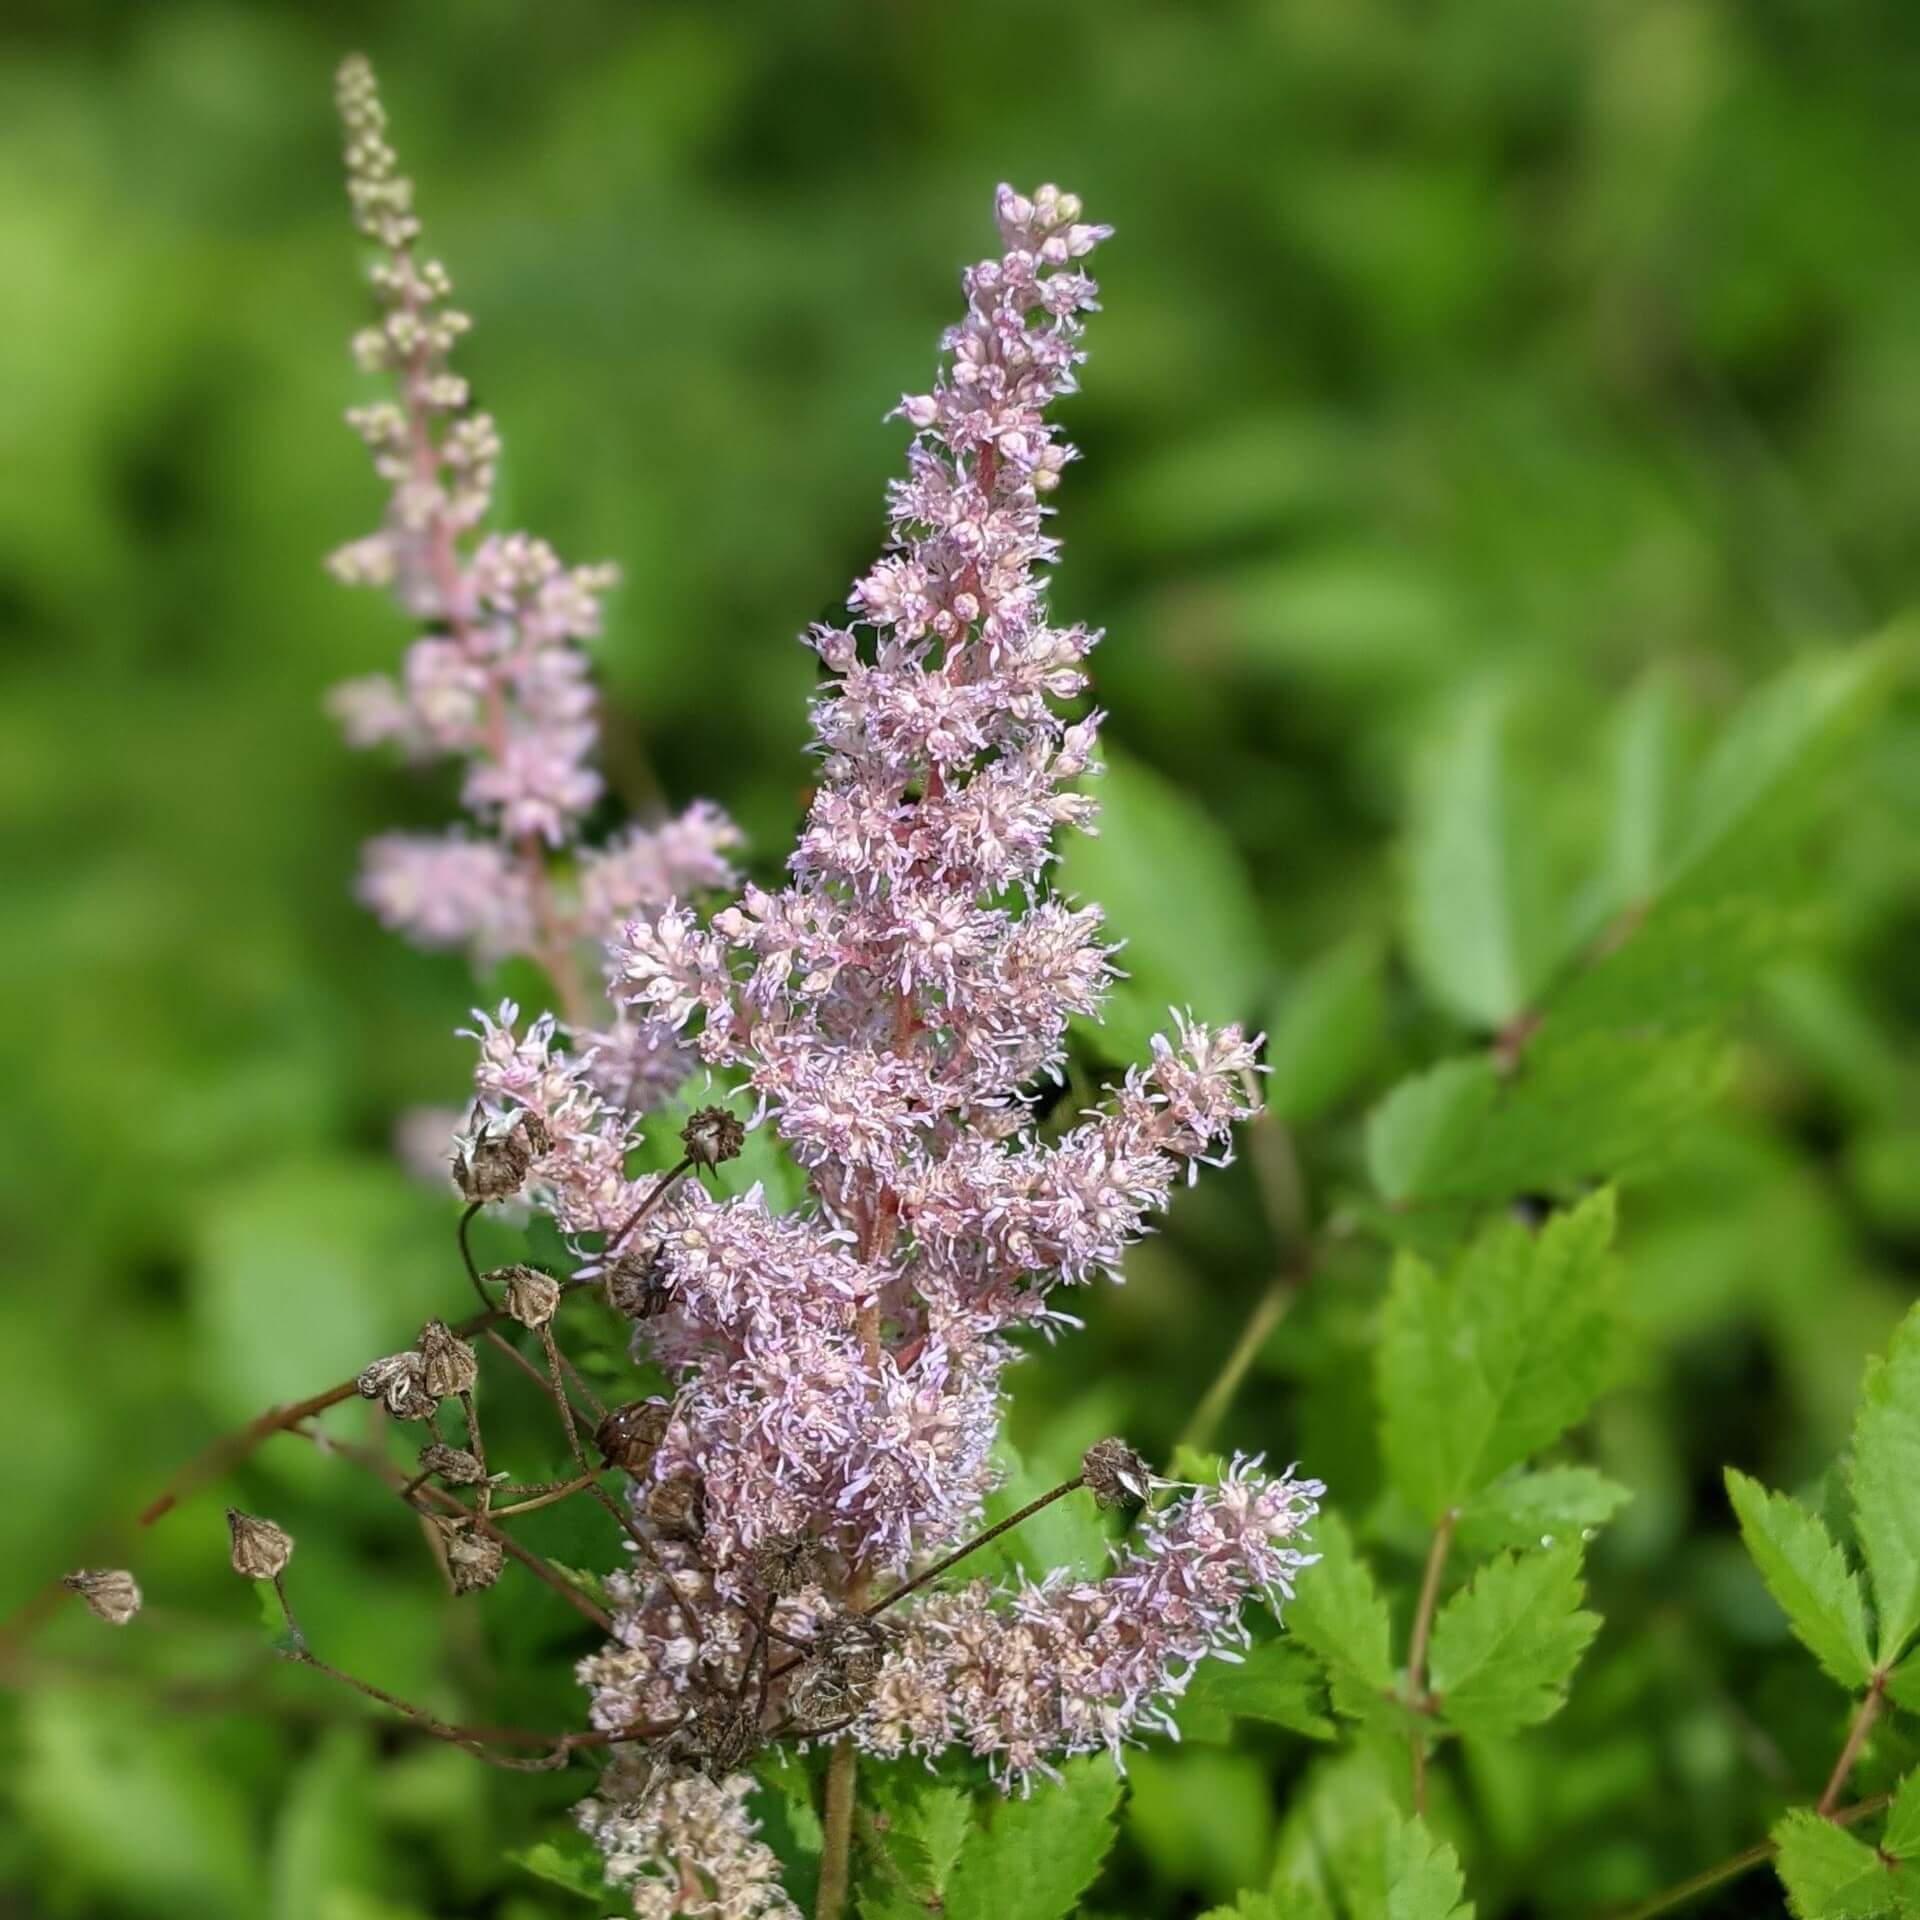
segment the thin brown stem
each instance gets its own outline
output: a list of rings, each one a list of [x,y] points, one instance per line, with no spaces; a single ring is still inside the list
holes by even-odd
[[[1653,1920],[1678,1908],[1771,1860],[1777,1851],[1772,1841],[1764,1841],[1744,1850],[1613,1916],[1613,1920]],[[1835,1826],[1849,1827],[1887,1808],[1893,1796],[1884,1792],[1827,1816]]]
[[[456,1236],[464,1267],[473,1288],[483,1308],[491,1310],[493,1303],[484,1284],[471,1250],[469,1235],[470,1224],[481,1211],[485,1203],[481,1201],[474,1201],[463,1210],[457,1226]]]
[[[633,1231],[648,1218],[664,1199],[669,1190],[694,1166],[691,1158],[683,1158],[676,1166],[661,1175],[645,1197],[605,1243],[602,1254],[609,1255],[615,1252]]]
[[[490,1508],[490,1517],[500,1519],[539,1510],[558,1503],[584,1490],[591,1482],[591,1475],[562,1483],[539,1494],[507,1506]]]
[[[1830,1818],[1884,1702],[1886,1674],[1877,1670],[1850,1726],[1848,1734],[1816,1809],[1821,1818]]]
[[[1426,1566],[1411,1633],[1408,1664],[1408,1701],[1416,1713],[1425,1714],[1431,1710],[1426,1687],[1426,1662],[1441,1582],[1458,1518],[1456,1510],[1447,1511],[1436,1526]],[[1410,1731],[1414,1812],[1425,1814],[1427,1791],[1427,1733],[1424,1727],[1416,1723]]]
[[[895,1588],[865,1610],[868,1618],[883,1612],[936,1578],[992,1540],[1016,1527],[1037,1513],[1085,1484],[1083,1475],[1076,1475],[1035,1499],[1008,1517],[985,1530],[926,1569],[912,1579]]]

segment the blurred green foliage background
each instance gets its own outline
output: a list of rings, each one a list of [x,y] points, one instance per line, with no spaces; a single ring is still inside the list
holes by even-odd
[[[397,654],[400,618],[329,583],[319,556],[375,519],[377,492],[339,411],[362,391],[343,350],[363,311],[328,96],[340,53],[373,55],[434,241],[478,323],[462,362],[507,435],[503,511],[577,557],[624,565],[604,663],[613,781],[631,807],[711,793],[744,820],[761,871],[777,865],[805,789],[803,625],[833,609],[873,553],[904,434],[880,415],[925,378],[998,181],[1060,180],[1114,224],[1062,505],[1059,610],[1108,629],[1095,668],[1118,772],[1097,874],[1138,954],[1136,999],[1182,994],[1271,1025],[1310,962],[1351,941],[1337,1105],[1295,1117],[1317,1215],[1361,1187],[1357,1117],[1402,1072],[1472,1038],[1408,978],[1401,856],[1422,756],[1474,699],[1504,699],[1519,787],[1568,910],[1607,842],[1609,728],[1629,697],[1667,699],[1686,734],[1812,646],[1863,636],[1920,600],[1920,14],[1900,0],[1096,0],[906,4],[33,5],[14,7],[0,67],[0,834],[5,1155],[0,1155],[0,1457],[9,1462],[0,1611],[70,1564],[132,1559],[151,1605],[124,1637],[66,1612],[0,1673],[0,1913],[374,1920],[586,1911],[508,1865],[572,1793],[394,1737],[263,1652],[251,1597],[227,1572],[217,1493],[134,1542],[125,1524],[177,1460],[264,1405],[323,1385],[461,1300],[448,1205],[396,1169],[390,1133],[406,1105],[458,1098],[471,979],[382,935],[349,898],[358,841],[388,823],[446,818],[450,793],[346,752],[320,709],[325,688]],[[1819,851],[1820,940],[1760,994],[1729,1098],[1623,1201],[1634,1354],[1585,1444],[1636,1495],[1592,1567],[1604,1632],[1562,1721],[1479,1771],[1481,1912],[1590,1912],[1740,1847],[1826,1770],[1845,1708],[1798,1657],[1736,1550],[1719,1465],[1806,1485],[1841,1446],[1863,1356],[1884,1338],[1920,1270],[1920,720],[1909,703],[1859,751]],[[353,1479],[282,1440],[225,1491],[294,1528],[315,1639],[369,1678],[474,1716],[570,1724],[577,1621],[533,1588],[454,1608],[404,1525]],[[1272,1249],[1245,1168],[1188,1196],[1071,1345],[1020,1370],[1014,1435],[1040,1461],[1117,1426],[1163,1458],[1264,1284]],[[1263,1876],[1313,1757],[1298,1737],[1249,1733],[1143,1755],[1099,1912],[1174,1916]],[[1308,1463],[1357,1519],[1378,1490],[1367,1368],[1386,1257],[1363,1233],[1328,1261],[1261,1354],[1220,1438]],[[612,1562],[610,1540],[558,1516],[539,1540],[563,1560]],[[1724,1910],[1771,1912],[1772,1886],[1747,1885]]]

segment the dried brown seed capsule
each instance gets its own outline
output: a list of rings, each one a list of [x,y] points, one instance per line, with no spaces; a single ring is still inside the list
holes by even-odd
[[[423,1361],[422,1383],[427,1393],[436,1400],[458,1396],[471,1390],[478,1379],[477,1356],[473,1347],[459,1337],[440,1319],[431,1319],[424,1325],[416,1347]]]
[[[78,1570],[64,1577],[63,1584],[81,1597],[92,1615],[106,1624],[123,1627],[136,1616],[142,1604],[141,1591],[130,1572],[120,1569]]]
[[[491,1588],[500,1576],[504,1563],[504,1553],[498,1539],[472,1528],[446,1525],[442,1532],[448,1570],[453,1592],[462,1595]]]
[[[519,1191],[534,1161],[551,1150],[551,1135],[542,1118],[530,1112],[522,1112],[509,1123],[489,1125],[477,1111],[468,1131],[456,1136],[452,1167],[454,1181],[467,1201],[482,1204],[510,1198]]]
[[[381,1402],[393,1417],[405,1420],[427,1420],[433,1415],[438,1402],[425,1383],[426,1363],[421,1353],[411,1350],[375,1361],[362,1371],[355,1384],[361,1397]]]
[[[753,1576],[765,1592],[774,1597],[786,1597],[807,1587],[821,1584],[827,1571],[825,1552],[816,1537],[800,1532],[788,1532],[768,1537],[752,1550],[749,1561]]]
[[[560,1285],[552,1276],[532,1267],[516,1264],[489,1272],[485,1279],[502,1285],[504,1310],[517,1322],[531,1330],[551,1323],[563,1294]]]
[[[710,1167],[736,1158],[741,1152],[746,1134],[745,1126],[740,1120],[723,1108],[709,1106],[694,1111],[682,1131],[681,1140],[686,1156],[696,1167]]]
[[[656,1484],[649,1490],[646,1500],[646,1516],[662,1532],[697,1541],[705,1531],[705,1497],[703,1484],[697,1477],[682,1474]]]
[[[1152,1473],[1144,1459],[1120,1437],[1110,1437],[1093,1444],[1083,1457],[1082,1472],[1085,1483],[1102,1508],[1136,1509],[1144,1505],[1151,1489]]]
[[[617,1311],[633,1319],[650,1319],[665,1311],[672,1304],[673,1294],[659,1261],[657,1247],[621,1252],[605,1269],[602,1280],[608,1303]]]
[[[232,1568],[242,1577],[254,1580],[270,1580],[278,1577],[288,1564],[294,1545],[293,1538],[276,1523],[229,1508],[226,1513],[230,1532]]]
[[[471,1451],[435,1442],[423,1448],[419,1458],[421,1472],[438,1475],[445,1484],[455,1486],[479,1484],[486,1477],[481,1462]]]
[[[673,1419],[671,1404],[660,1399],[629,1402],[609,1412],[595,1429],[595,1441],[607,1463],[638,1479],[647,1473]]]
[[[794,1677],[789,1697],[793,1713],[803,1727],[829,1726],[857,1714],[870,1702],[884,1663],[888,1636],[880,1623],[849,1613],[833,1616],[817,1631],[811,1652]]]
[[[717,1780],[742,1771],[764,1742],[756,1708],[717,1700],[699,1709],[680,1731],[687,1757]]]

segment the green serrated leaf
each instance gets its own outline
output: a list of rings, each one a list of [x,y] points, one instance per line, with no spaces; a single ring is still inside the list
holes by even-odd
[[[973,1822],[973,1802],[964,1790],[937,1783],[918,1767],[892,1767],[865,1772],[861,1788],[872,1818],[861,1829],[862,1842],[876,1858],[861,1887],[858,1906],[863,1920],[920,1920],[941,1910],[954,1869]]]
[[[1318,1665],[1304,1649],[1285,1639],[1256,1644],[1239,1663],[1216,1657],[1203,1662],[1196,1670],[1182,1703],[1182,1723],[1189,1708],[1204,1713],[1211,1710],[1281,1726],[1316,1739],[1332,1739],[1336,1730],[1325,1714],[1325,1685]]]
[[[1914,1307],[1897,1328],[1885,1359],[1869,1363],[1855,1425],[1850,1475],[1859,1544],[1871,1581],[1878,1618],[1878,1663],[1885,1668],[1897,1661],[1920,1626],[1920,1503],[1913,1495],[1920,1482],[1920,1306]]]
[[[1599,1616],[1581,1610],[1580,1548],[1569,1545],[1526,1556],[1503,1555],[1483,1567],[1469,1585],[1446,1602],[1434,1623],[1429,1662],[1429,1682],[1445,1724],[1462,1733],[1499,1737],[1548,1719],[1563,1705],[1567,1682],[1600,1624]]]
[[[1397,1262],[1377,1359],[1385,1459],[1394,1488],[1432,1523],[1507,1470],[1557,1438],[1584,1415],[1605,1380],[1613,1357],[1606,1279],[1615,1216],[1612,1195],[1604,1191],[1553,1219],[1535,1236],[1515,1222],[1502,1221],[1484,1233],[1444,1278],[1407,1253]]]
[[[1370,1114],[1366,1132],[1366,1155],[1370,1177],[1384,1198],[1397,1203],[1430,1196],[1442,1190],[1464,1159],[1500,1096],[1500,1079],[1490,1059],[1479,1057],[1451,1061],[1400,1082]]]
[[[506,1851],[505,1858],[544,1883],[560,1888],[602,1910],[615,1895],[605,1882],[600,1855],[581,1834],[565,1833],[523,1849]]]
[[[1417,770],[1408,857],[1407,935],[1410,958],[1432,997],[1466,1023],[1499,1028],[1526,1009],[1555,959],[1555,916],[1542,847],[1526,804],[1518,793],[1506,747],[1504,703],[1491,695],[1465,701],[1424,755]]]
[[[1282,1121],[1295,1125],[1312,1120],[1340,1102],[1365,1075],[1380,1049],[1385,1017],[1384,957],[1378,942],[1365,936],[1344,943],[1316,960],[1286,994],[1269,1028],[1266,1092],[1269,1109]]]
[[[1773,1493],[1731,1467],[1724,1478],[1749,1554],[1796,1636],[1830,1677],[1850,1692],[1866,1687],[1872,1671],[1864,1602],[1858,1579],[1818,1517],[1784,1495]]]
[[[1454,1848],[1433,1836],[1417,1816],[1402,1825],[1389,1848],[1385,1907],[1386,1920],[1472,1920],[1473,1907],[1463,1900],[1464,1882]]]
[[[1386,1602],[1376,1588],[1371,1571],[1357,1553],[1344,1521],[1336,1514],[1323,1511],[1313,1523],[1311,1545],[1320,1559],[1299,1574],[1295,1595],[1286,1608],[1285,1621],[1294,1639],[1320,1657],[1338,1679],[1350,1683],[1345,1700],[1336,1689],[1334,1705],[1344,1711],[1362,1712],[1354,1693],[1384,1694],[1392,1688],[1396,1674],[1390,1650],[1390,1624]]]
[[[1777,1851],[1775,1865],[1796,1920],[1864,1920],[1896,1910],[1895,1878],[1873,1849],[1810,1810],[1802,1808],[1791,1811],[1774,1827],[1772,1837]]]
[[[1296,1920],[1294,1915],[1283,1912],[1270,1892],[1255,1890],[1241,1891],[1232,1905],[1215,1906],[1201,1916],[1199,1920]]]
[[[993,1806],[985,1823],[971,1828],[962,1846],[950,1881],[945,1908],[946,1920],[1060,1920],[1071,1912],[1098,1872],[1116,1836],[1112,1819],[1122,1793],[1119,1777],[1109,1758],[1101,1756],[1068,1761],[1061,1784],[1037,1790],[1029,1799],[1005,1799]]]
[[[1920,1858],[1920,1768],[1904,1776],[1897,1789],[1880,1842],[1881,1850],[1904,1862]]]
[[[1527,1550],[1551,1547],[1570,1540],[1585,1540],[1610,1521],[1631,1496],[1629,1490],[1585,1465],[1558,1465],[1532,1471],[1511,1473],[1474,1495],[1462,1508],[1454,1539],[1461,1548],[1485,1555],[1504,1549]]]

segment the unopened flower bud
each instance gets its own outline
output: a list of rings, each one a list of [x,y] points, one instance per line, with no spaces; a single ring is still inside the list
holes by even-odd
[[[447,1526],[442,1531],[449,1576],[454,1594],[462,1595],[491,1588],[497,1581],[504,1566],[504,1553],[498,1539],[471,1527]]]
[[[419,1457],[419,1466],[422,1472],[436,1475],[449,1486],[476,1485],[486,1478],[480,1459],[471,1451],[436,1442],[424,1447]]]
[[[393,1417],[405,1420],[427,1420],[433,1415],[438,1402],[425,1384],[426,1364],[421,1352],[410,1350],[374,1361],[357,1377],[357,1390],[362,1397],[382,1403]]]
[[[63,1584],[81,1597],[91,1614],[106,1624],[123,1627],[136,1616],[142,1604],[141,1591],[130,1572],[120,1569],[79,1570],[64,1577]]]
[[[695,1110],[682,1130],[681,1139],[686,1156],[696,1167],[710,1167],[736,1158],[742,1150],[746,1132],[744,1123],[723,1108],[711,1106]]]
[[[529,1266],[517,1264],[488,1273],[486,1279],[502,1284],[504,1309],[517,1322],[531,1330],[551,1323],[563,1294],[559,1282],[549,1275]]]
[[[1086,1485],[1102,1508],[1137,1509],[1145,1504],[1151,1488],[1152,1474],[1143,1458],[1120,1437],[1110,1437],[1093,1444],[1083,1457],[1082,1474]]]
[[[472,1346],[460,1338],[442,1321],[436,1318],[426,1322],[416,1344],[421,1360],[421,1382],[425,1392],[435,1401],[464,1394],[472,1389],[478,1377],[477,1356]]]
[[[807,1587],[822,1584],[826,1571],[825,1555],[819,1539],[803,1532],[786,1532],[765,1538],[750,1553],[749,1562],[754,1578],[766,1593],[776,1598],[787,1597]]]
[[[231,1547],[230,1559],[234,1572],[252,1581],[276,1579],[288,1565],[294,1545],[293,1537],[273,1522],[229,1508],[227,1512]]]
[[[671,1404],[658,1399],[629,1402],[609,1412],[596,1427],[595,1441],[609,1465],[619,1468],[638,1480],[647,1473],[672,1421]]]

